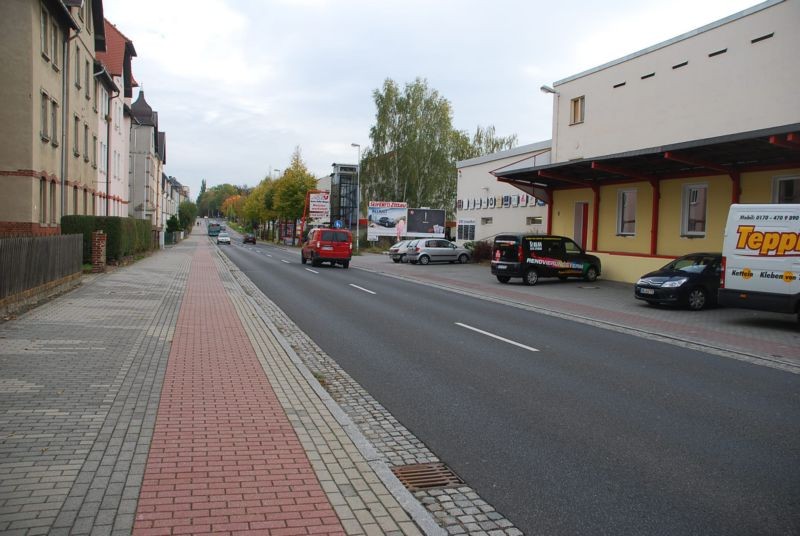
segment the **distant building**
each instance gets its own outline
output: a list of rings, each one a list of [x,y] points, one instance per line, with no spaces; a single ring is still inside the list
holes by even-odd
[[[548,140],[457,162],[457,202],[456,211],[457,227],[456,238],[458,243],[491,239],[495,235],[502,232],[543,232],[546,228],[547,211],[543,203],[532,194],[523,192],[511,185],[496,181],[493,173],[500,169],[510,169],[509,166],[526,167],[550,163],[551,142]]]
[[[144,91],[140,90],[137,100],[131,106],[131,118],[132,122],[130,144],[129,197],[131,202],[130,215],[138,219],[150,220],[157,240],[162,240],[161,232],[163,228],[161,208],[161,185],[163,166],[166,162],[165,135],[158,130],[158,115],[145,100]]]

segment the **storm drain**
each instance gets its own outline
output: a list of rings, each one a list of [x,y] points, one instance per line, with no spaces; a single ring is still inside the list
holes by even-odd
[[[425,463],[423,464],[417,464],[393,467],[392,471],[406,488],[410,491],[414,491],[425,490],[435,488],[460,486],[464,483],[452,470],[443,463]]]

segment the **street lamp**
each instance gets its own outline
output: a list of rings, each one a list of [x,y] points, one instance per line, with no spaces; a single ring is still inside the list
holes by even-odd
[[[357,170],[357,193],[356,214],[357,218],[356,239],[356,251],[359,252],[360,222],[360,151],[361,147],[360,144],[355,143],[351,143],[351,147],[354,147],[358,149]]]

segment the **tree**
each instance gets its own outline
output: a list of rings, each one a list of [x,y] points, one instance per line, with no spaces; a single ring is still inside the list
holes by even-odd
[[[198,213],[197,205],[196,205],[190,201],[184,201],[179,205],[178,212],[178,217],[181,228],[188,232],[192,229],[193,225]]]
[[[221,185],[214,186],[199,195],[198,200],[198,209],[200,214],[204,216],[213,216],[222,215],[222,205],[227,198],[241,193],[236,186],[226,183]]]
[[[306,195],[308,191],[315,188],[317,182],[315,178],[308,170],[302,160],[299,146],[294,152],[290,166],[286,169],[281,177],[275,183],[273,200],[273,207],[279,217],[283,219],[292,221],[295,226],[296,221],[302,217],[305,206]],[[292,244],[294,244],[296,233],[293,231]]]
[[[167,221],[166,232],[171,233],[179,232],[181,229],[179,218],[175,215],[172,215]]]
[[[425,80],[418,78],[401,90],[393,80],[387,78],[381,90],[375,90],[373,96],[376,107],[376,123],[370,129],[371,146],[364,151],[361,166],[361,187],[363,203],[370,200],[403,201],[414,207],[427,206],[446,209],[451,217],[455,208],[456,186],[456,161],[512,147],[516,144],[516,136],[497,137],[493,126],[483,128],[479,126],[471,140],[467,133],[455,130],[452,125],[452,109],[450,103],[435,90],[429,88]]]

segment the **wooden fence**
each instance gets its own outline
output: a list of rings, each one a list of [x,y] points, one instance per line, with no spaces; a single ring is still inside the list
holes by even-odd
[[[0,300],[76,274],[80,274],[82,270],[82,246],[83,236],[79,234],[41,237],[0,238]]]

